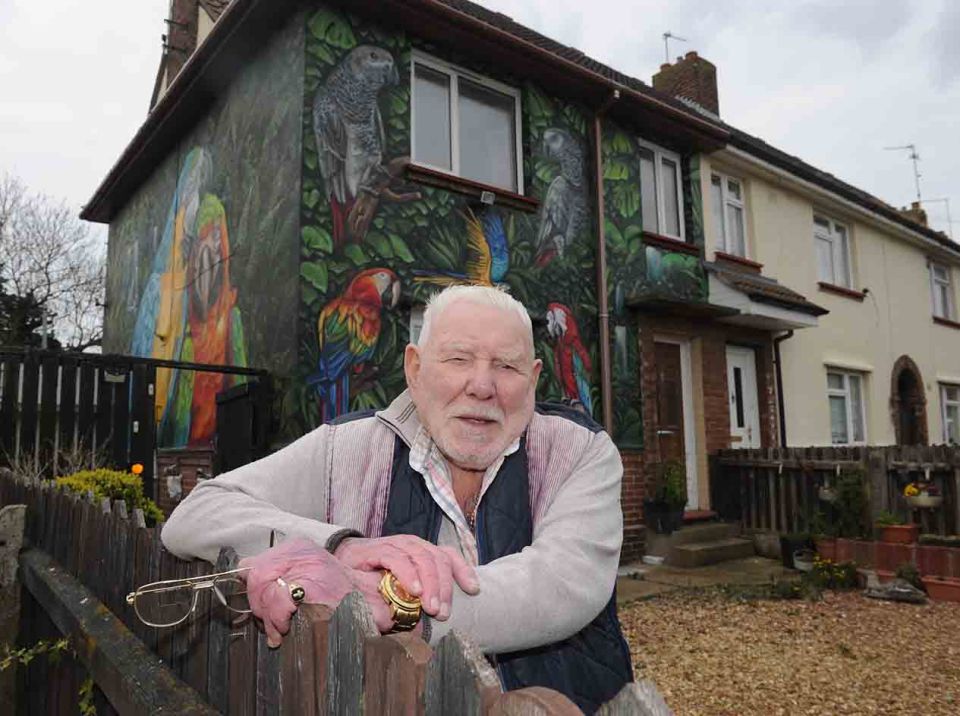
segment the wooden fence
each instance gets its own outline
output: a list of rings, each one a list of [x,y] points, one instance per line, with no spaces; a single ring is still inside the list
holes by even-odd
[[[19,643],[26,644],[63,634],[69,637],[77,656],[53,664],[38,658],[26,670],[19,711],[31,714],[65,713],[76,709],[77,693],[86,669],[96,683],[99,714],[155,712],[253,714],[555,714],[564,716],[582,713],[564,695],[539,687],[501,694],[498,678],[486,659],[459,633],[448,634],[433,648],[412,634],[380,636],[362,597],[354,592],[334,610],[318,605],[301,605],[281,648],[271,650],[251,619],[240,625],[203,589],[194,616],[178,627],[157,630],[142,624],[124,598],[136,586],[163,579],[197,576],[229,568],[236,556],[225,550],[215,568],[201,561],[179,561],[161,547],[158,527],[146,528],[139,509],[128,515],[123,501],[98,503],[54,488],[49,481],[26,481],[0,468],[0,505],[26,505],[25,537],[29,547],[20,556],[21,578],[25,588]],[[630,683],[600,714],[670,714],[652,683]]]
[[[960,533],[960,448],[954,446],[900,447],[779,448],[752,450],[724,450],[711,457],[711,494],[713,507],[723,519],[740,520],[745,528],[772,530],[783,533],[809,530],[816,513],[821,507],[820,488],[833,486],[841,470],[861,470],[864,475],[871,517],[875,518],[885,510],[920,524],[923,532],[943,535]],[[942,506],[932,509],[911,509],[904,500],[903,489],[909,482],[924,480],[937,484],[944,498]]]
[[[256,401],[256,406],[245,407],[235,398],[225,406],[235,417],[238,410],[250,412],[250,419],[257,418],[256,427],[245,429],[242,421],[229,421],[233,429],[225,443],[238,455],[261,454],[266,442],[264,432],[269,421],[270,382],[265,371],[250,368],[219,366],[123,356],[1,348],[0,353],[0,465],[31,465],[36,473],[49,477],[63,469],[64,455],[91,460],[94,456],[104,463],[126,470],[132,463],[142,463],[145,494],[155,498],[153,473],[156,444],[155,388],[158,370],[191,370],[245,375],[257,379],[257,388],[245,388],[242,395]]]

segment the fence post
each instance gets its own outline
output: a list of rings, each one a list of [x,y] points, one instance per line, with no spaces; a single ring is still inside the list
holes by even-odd
[[[327,655],[327,713],[348,716],[363,713],[363,673],[365,658],[365,647],[367,638],[379,636],[379,632],[363,596],[358,592],[352,592],[340,602],[333,615],[329,630],[329,645]]]
[[[456,631],[447,634],[441,639],[428,666],[426,684],[426,716],[444,716],[451,714],[478,716],[489,708],[501,693],[499,681],[494,671],[478,649]]]
[[[597,711],[597,716],[673,716],[672,710],[668,707],[660,693],[652,682],[648,680],[643,680],[625,686],[614,699],[603,706]]]
[[[883,511],[892,508],[890,501],[888,469],[885,448],[873,448],[868,450],[866,463],[867,473],[867,486],[870,496],[871,524],[879,515]]]
[[[530,687],[504,693],[496,701],[488,712],[488,716],[582,716],[582,711],[566,696],[556,691],[542,687]]]
[[[24,533],[26,506],[21,504],[4,506],[0,511],[0,643],[16,646],[20,619],[20,583],[18,579],[18,556],[22,545]],[[16,713],[16,668],[0,673],[0,712],[9,714]]]

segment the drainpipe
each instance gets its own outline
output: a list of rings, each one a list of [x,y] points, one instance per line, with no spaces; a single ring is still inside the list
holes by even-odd
[[[795,335],[793,330],[789,330],[786,334],[780,336],[774,339],[774,353],[775,371],[778,405],[778,412],[780,436],[780,447],[787,447],[786,436],[785,412],[781,363],[782,361],[781,357],[780,344]]]
[[[613,418],[609,312],[606,267],[605,232],[605,206],[603,188],[602,131],[602,117],[620,97],[620,91],[615,89],[595,112],[593,120],[595,181],[595,204],[597,212],[597,271],[600,347],[601,394],[603,426],[609,435],[613,436]]]

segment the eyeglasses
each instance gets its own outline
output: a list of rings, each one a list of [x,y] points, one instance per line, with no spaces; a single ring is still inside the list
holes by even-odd
[[[139,619],[146,625],[159,628],[174,626],[186,620],[196,609],[200,590],[211,589],[222,604],[230,611],[243,615],[251,613],[245,582],[240,575],[249,569],[243,568],[203,576],[155,582],[143,586],[126,596],[126,602],[133,607]]]

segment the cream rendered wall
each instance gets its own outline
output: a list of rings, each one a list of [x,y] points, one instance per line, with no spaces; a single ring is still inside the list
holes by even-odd
[[[953,255],[871,214],[802,181],[788,177],[733,150],[723,150],[702,160],[701,171],[708,259],[712,256],[717,234],[710,201],[710,175],[712,169],[741,179],[744,183],[748,257],[763,264],[763,273],[829,310],[816,327],[799,330],[782,344],[785,421],[789,446],[831,444],[829,408],[826,393],[826,369],[828,365],[860,371],[864,374],[866,441],[871,444],[894,444],[895,434],[890,412],[891,371],[899,356],[909,355],[920,369],[926,394],[928,433],[932,443],[943,443],[939,382],[960,382],[960,330],[933,323],[928,263],[930,256],[950,266],[955,305],[960,274],[960,249]],[[852,287],[869,291],[862,302],[819,288],[813,232],[813,216],[816,211],[847,225],[850,239]]]
[[[209,15],[205,9],[198,5],[198,22],[197,45],[198,46],[203,43],[203,42],[213,29],[214,21]]]

